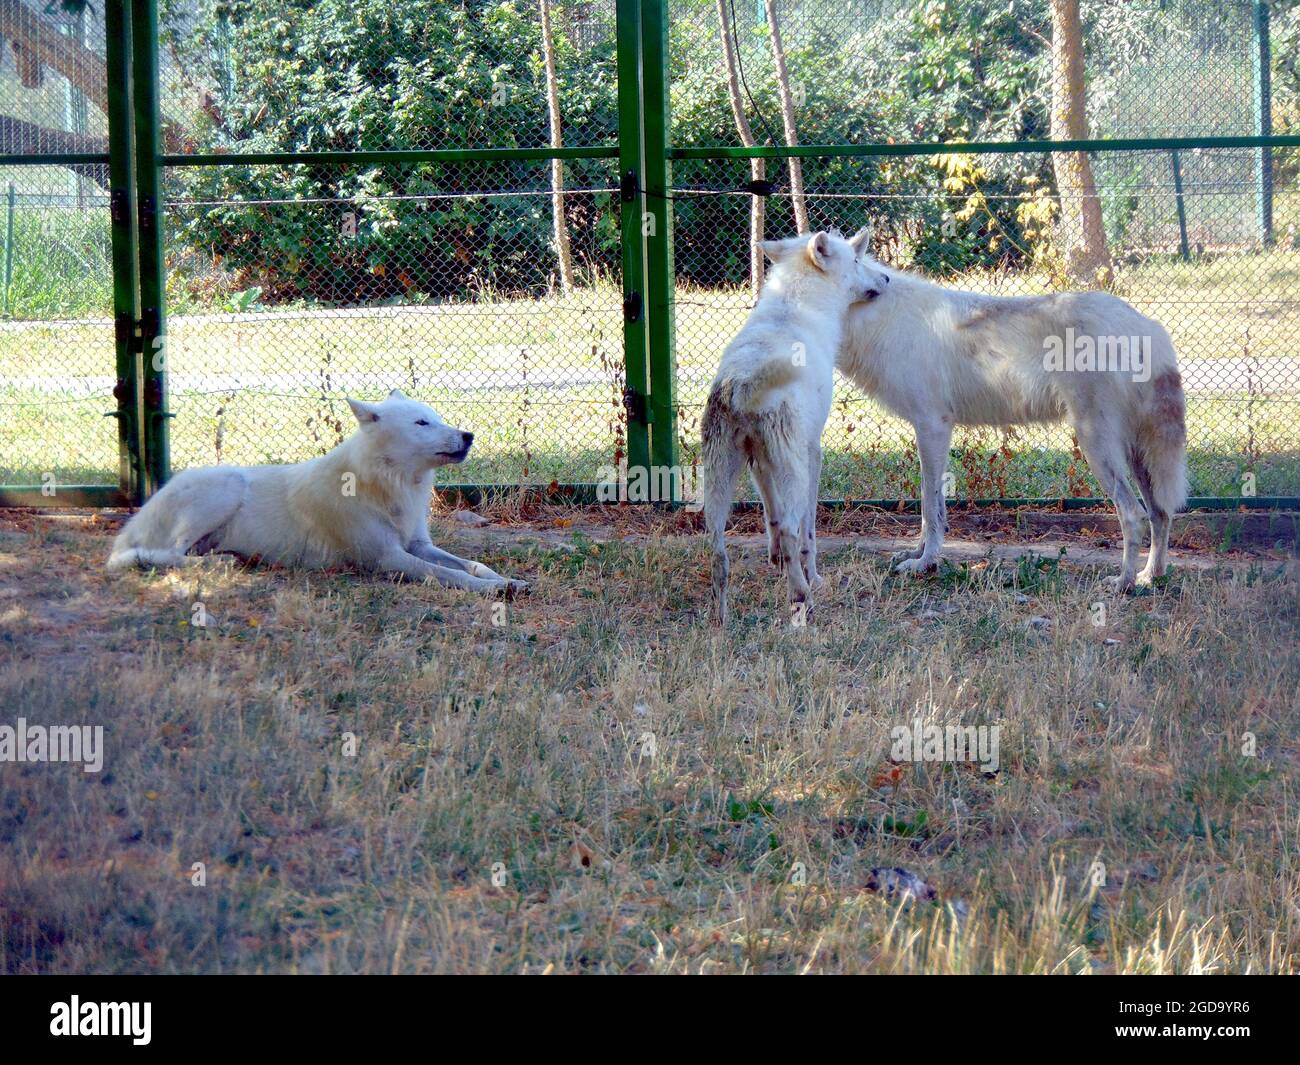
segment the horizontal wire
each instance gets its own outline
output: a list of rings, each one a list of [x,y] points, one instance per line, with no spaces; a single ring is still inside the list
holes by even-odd
[[[538,197],[550,197],[556,194],[552,189],[542,190],[516,190],[494,191],[486,190],[451,193],[377,195],[358,195],[350,197],[317,197],[290,199],[234,200],[167,200],[164,209],[180,209],[194,207],[229,206],[287,206],[352,203],[363,207],[366,203],[387,202]],[[561,190],[559,194],[565,196],[603,193],[616,194],[621,190],[613,187],[569,188]]]

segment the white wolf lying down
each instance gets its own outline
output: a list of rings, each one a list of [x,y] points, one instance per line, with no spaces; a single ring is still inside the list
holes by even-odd
[[[793,621],[803,621],[811,610],[810,592],[822,583],[816,571],[815,522],[821,463],[820,439],[830,409],[835,356],[850,303],[877,298],[887,281],[883,269],[865,266],[859,255],[870,233],[865,229],[849,241],[824,233],[763,243],[763,250],[774,263],[757,304],[738,335],[725,350],[705,407],[701,428],[705,484],[704,519],[713,550],[714,618],[723,625],[727,617],[726,592],[729,569],[724,532],[739,467],[746,462],[763,503],[772,561],[786,570]]]
[[[1123,533],[1123,563],[1116,585],[1123,591],[1165,574],[1171,517],[1186,500],[1184,397],[1172,342],[1162,326],[1117,297],[1100,292],[1002,298],[946,289],[915,275],[885,267],[892,282],[879,300],[850,309],[837,367],[893,414],[913,423],[922,470],[922,536],[917,548],[894,557],[899,571],[922,571],[938,564],[946,523],[943,479],[954,425],[999,426],[1064,420],[1072,427],[1093,475],[1116,506]],[[1131,474],[1141,493],[1151,525],[1151,548],[1144,571],[1135,573],[1142,535],[1140,506],[1127,480]],[[1097,369],[1074,359],[1076,353],[1092,352]]]
[[[473,591],[514,594],[526,590],[526,582],[504,579],[482,563],[461,559],[432,545],[427,522],[436,467],[463,461],[472,442],[472,434],[447,426],[435,411],[395,390],[380,404],[348,400],[360,429],[327,454],[295,465],[202,468],[181,472],[156,493],[117,536],[108,563],[110,570],[130,566],[178,566],[194,561],[191,556],[219,552],[290,566],[325,568],[344,564]]]

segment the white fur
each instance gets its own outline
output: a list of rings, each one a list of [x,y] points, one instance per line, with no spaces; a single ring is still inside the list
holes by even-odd
[[[764,243],[764,251],[774,261],[759,300],[740,333],[725,350],[706,405],[701,432],[705,480],[704,517],[713,552],[714,617],[722,625],[727,619],[726,591],[729,569],[724,532],[739,467],[746,463],[763,503],[772,562],[786,569],[792,618],[798,625],[809,618],[811,591],[822,583],[816,569],[815,522],[821,463],[820,438],[830,410],[834,365],[847,309],[855,301],[876,298],[886,283],[884,270],[864,264],[859,254],[870,234],[863,230],[850,241],[824,233]]]
[[[919,572],[938,564],[946,525],[943,480],[954,425],[997,426],[1064,420],[1071,425],[1093,474],[1117,507],[1124,538],[1124,558],[1117,585],[1124,590],[1164,574],[1171,516],[1186,500],[1184,400],[1173,346],[1164,328],[1117,297],[1099,292],[1004,298],[947,289],[913,274],[887,269],[892,282],[880,300],[850,309],[837,364],[842,372],[894,414],[913,423],[922,469],[922,537],[917,549],[895,556],[898,571]],[[1068,328],[1078,337],[1150,337],[1150,365],[1142,381],[1132,372],[1044,369],[1047,338],[1065,336]],[[1131,474],[1144,498],[1153,536],[1146,569],[1135,574],[1141,535],[1141,507],[1127,481]]]
[[[464,460],[473,436],[447,425],[431,408],[396,391],[379,404],[348,400],[359,425],[358,431],[325,455],[294,465],[201,468],[180,472],[147,502],[116,537],[108,567],[186,565],[197,555],[219,552],[285,565],[317,569],[345,565],[482,592],[520,592],[528,586],[522,581],[505,580],[483,564],[458,558],[432,545],[427,524],[436,467]]]

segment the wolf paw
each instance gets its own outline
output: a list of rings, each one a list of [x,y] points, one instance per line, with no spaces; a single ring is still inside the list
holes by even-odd
[[[1141,583],[1141,576],[1137,580],[1127,579],[1121,575],[1114,575],[1103,579],[1103,585],[1110,591],[1116,594],[1127,594],[1135,591],[1136,585]]]
[[[911,549],[897,552],[891,555],[891,564],[897,565],[903,562],[918,559],[923,555],[923,548],[918,547]]]
[[[915,557],[906,558],[894,566],[894,572],[902,574],[907,573],[918,575],[935,570],[938,565],[938,558],[926,558],[923,553]]]
[[[825,585],[825,579],[817,573],[813,573],[807,577],[810,590],[815,591],[822,589]]]
[[[1149,587],[1153,585],[1163,577],[1163,574],[1157,575],[1152,569],[1144,569],[1137,574],[1135,580],[1135,584],[1139,587]]]
[[[529,594],[529,583],[516,579],[504,579],[497,589],[497,594],[509,600],[524,596]]]

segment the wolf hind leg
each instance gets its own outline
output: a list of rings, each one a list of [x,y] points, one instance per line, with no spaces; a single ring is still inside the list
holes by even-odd
[[[1106,580],[1120,592],[1131,591],[1135,585],[1138,556],[1141,549],[1143,509],[1128,483],[1130,468],[1122,441],[1122,435],[1114,425],[1103,421],[1075,421],[1074,426],[1079,445],[1092,473],[1116,508],[1123,536],[1123,551],[1120,575]]]
[[[765,476],[770,489],[766,508],[778,551],[778,565],[785,571],[792,625],[799,627],[811,620],[812,604],[810,583],[805,571],[805,553],[808,549],[808,515],[809,471],[806,465],[806,453],[769,447],[766,454],[770,463]]]
[[[214,534],[233,518],[242,504],[246,482],[240,471],[213,469],[195,473],[164,486],[131,520],[117,537],[108,564],[111,570],[131,565],[167,567],[193,564],[191,549],[205,544],[218,551],[220,545],[213,542]]]
[[[809,447],[808,472],[808,498],[803,539],[802,554],[805,577],[811,589],[815,592],[824,586],[824,581],[817,571],[816,522],[823,456],[820,441],[813,441]]]
[[[1151,475],[1140,453],[1136,451],[1132,456],[1132,468],[1134,477],[1146,508],[1150,525],[1151,539],[1146,565],[1136,576],[1135,581],[1138,586],[1147,586],[1166,574],[1168,563],[1168,542],[1173,516],[1162,507],[1151,481]]]

